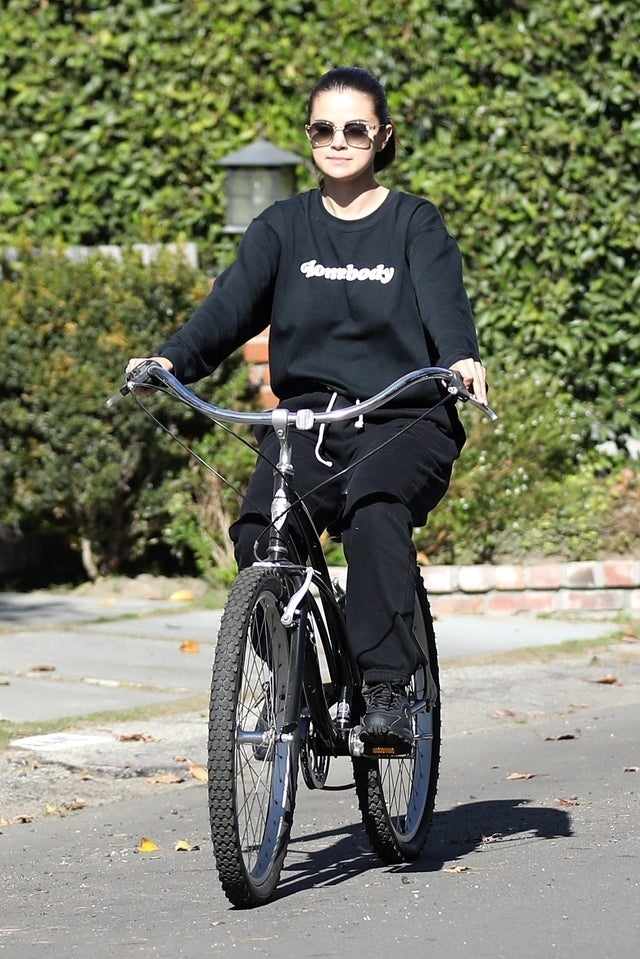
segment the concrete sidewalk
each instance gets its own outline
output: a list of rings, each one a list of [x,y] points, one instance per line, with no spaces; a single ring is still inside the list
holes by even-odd
[[[139,792],[155,781],[185,782],[206,764],[208,692],[212,659],[221,612],[159,600],[97,600],[45,594],[0,595],[0,720],[16,723],[68,719],[63,732],[15,738],[3,759],[0,812],[9,818],[28,808],[40,809],[42,796],[65,797],[72,788],[94,801],[108,801],[126,791]],[[550,662],[528,661],[507,665],[469,663],[469,659],[509,650],[554,644],[573,639],[607,639],[621,630],[610,621],[555,621],[520,615],[508,618],[452,617],[436,622],[442,666],[443,712],[446,736],[455,736],[504,724],[527,723],[543,717],[574,714],[583,703],[595,707],[640,701],[640,645],[612,644],[603,657],[594,661],[590,652]],[[623,680],[614,686],[599,685],[600,675],[613,672]],[[131,713],[140,706],[153,708],[143,719]],[[343,775],[343,762],[335,765],[337,776]]]
[[[0,594],[0,719],[14,723],[78,717],[106,711],[121,711],[183,700],[207,692],[221,612],[163,600],[124,599],[103,600],[45,593]],[[440,656],[442,663],[515,649],[561,643],[567,640],[606,638],[620,628],[613,622],[540,619],[527,614],[502,618],[451,616],[436,622]]]

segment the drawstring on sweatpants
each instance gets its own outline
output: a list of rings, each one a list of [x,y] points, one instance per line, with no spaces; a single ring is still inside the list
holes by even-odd
[[[333,467],[333,462],[323,457],[321,452],[325,439],[327,424],[323,423],[319,426],[318,435],[318,439],[315,448],[315,455],[318,461],[328,467]],[[330,412],[333,408],[339,394],[337,392],[333,392],[327,405],[325,412]],[[354,423],[354,428],[360,430],[364,428],[364,420],[363,415],[359,415]],[[361,400],[355,399],[355,405],[359,405]]]
[[[315,448],[315,455],[318,461],[328,467],[333,467],[333,462],[326,459],[322,456],[321,451],[324,442],[327,424],[322,423],[319,428],[317,442]],[[330,412],[334,406],[339,393],[333,392],[327,405],[325,412]]]

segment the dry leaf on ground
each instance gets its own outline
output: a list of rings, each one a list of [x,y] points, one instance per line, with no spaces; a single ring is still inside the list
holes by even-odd
[[[621,681],[617,679],[617,677],[612,674],[607,674],[597,679],[588,680],[589,682],[597,684],[612,685],[622,685]]]
[[[191,844],[185,840],[178,840],[175,844],[175,851],[179,851],[192,852],[200,850],[200,846],[196,844]]]
[[[567,733],[565,734],[560,734],[553,736],[547,736],[544,741],[552,741],[554,742],[566,740],[572,740],[577,738],[576,734]]]
[[[191,776],[195,779],[202,782],[208,782],[208,775],[207,770],[200,766],[192,762],[189,762],[189,771]]]
[[[195,594],[190,590],[186,588],[183,588],[173,591],[169,597],[169,602],[190,602],[195,600]]]
[[[625,772],[640,772],[640,766],[625,766],[623,770]]]
[[[580,805],[580,801],[578,799],[561,797],[557,797],[553,800],[558,804],[564,806],[575,806]]]
[[[144,836],[140,841],[140,842],[136,850],[141,853],[147,853],[156,851],[160,848],[152,840]]]
[[[200,646],[198,642],[194,640],[188,639],[183,641],[180,645],[180,651],[184,653],[195,654],[200,653]]]
[[[71,811],[76,811],[85,808],[87,804],[83,798],[79,797],[75,797],[73,800],[59,804],[49,804],[46,808],[46,815],[53,816],[64,816]]]
[[[184,777],[174,774],[162,774],[151,778],[151,782],[155,784],[176,784],[184,782]]]
[[[535,777],[538,774],[531,772],[512,772],[505,777],[506,780],[527,780]]]

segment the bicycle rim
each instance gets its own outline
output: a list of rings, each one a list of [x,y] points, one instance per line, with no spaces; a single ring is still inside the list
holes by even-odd
[[[438,690],[437,655],[430,612],[426,596],[419,588],[416,600],[414,630],[419,644],[427,653],[428,665],[420,665],[412,678],[410,696],[415,701],[427,700],[429,707],[418,712],[413,719],[415,743],[409,756],[390,759],[353,759],[354,773],[359,803],[367,833],[374,849],[386,862],[395,863],[416,859],[423,847],[431,824],[437,787],[440,753],[440,704]]]
[[[257,906],[269,900],[278,882],[288,844],[295,803],[299,733],[296,729],[285,742],[281,738],[289,665],[289,637],[280,620],[286,584],[269,570],[251,568],[241,572],[231,591],[220,628],[213,670],[209,727],[209,801],[212,841],[219,877],[227,898],[236,906]]]

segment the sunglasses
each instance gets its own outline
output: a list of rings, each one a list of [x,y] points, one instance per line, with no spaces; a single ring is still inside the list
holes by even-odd
[[[306,132],[311,144],[312,148],[320,148],[328,146],[332,143],[336,133],[342,132],[346,142],[349,146],[360,149],[366,149],[370,147],[372,141],[369,135],[369,131],[376,131],[380,125],[371,125],[361,121],[350,121],[341,127],[336,127],[331,121],[319,120],[305,126]]]

